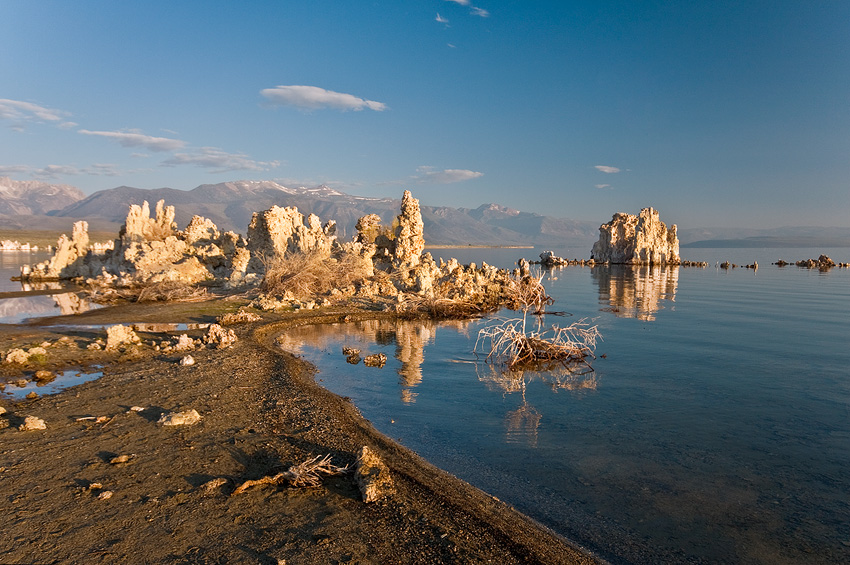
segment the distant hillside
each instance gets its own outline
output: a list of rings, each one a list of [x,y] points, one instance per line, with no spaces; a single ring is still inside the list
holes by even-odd
[[[688,248],[801,248],[834,247],[850,247],[850,228],[798,227],[784,227],[769,229],[742,229],[730,228],[714,229],[680,230],[681,247]]]
[[[289,188],[270,181],[236,181],[210,185],[201,185],[187,192],[169,188],[141,189],[124,186],[98,192],[50,215],[57,217],[98,219],[122,223],[129,204],[140,204],[146,200],[152,204],[163,198],[167,204],[175,206],[177,224],[183,228],[195,214],[209,218],[222,229],[245,233],[254,212],[277,206],[296,206],[303,214],[315,213],[323,222],[332,219],[336,221],[341,239],[350,239],[356,233],[355,224],[360,217],[367,214],[378,214],[385,224],[390,224],[399,212],[400,200],[357,197],[337,191],[325,186]],[[585,245],[589,248],[598,236],[598,224],[551,217],[513,210],[494,204],[487,204],[475,209],[422,206],[426,241],[435,244],[571,245]]]
[[[41,215],[64,208],[86,197],[80,190],[72,186],[59,184],[50,184],[38,181],[16,181],[6,177],[0,177],[0,215],[16,216],[23,215]]]

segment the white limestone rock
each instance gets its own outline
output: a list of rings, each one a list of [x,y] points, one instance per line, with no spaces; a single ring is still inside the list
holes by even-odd
[[[595,261],[619,264],[636,264],[647,265],[680,264],[679,247],[676,224],[671,225],[669,229],[660,219],[658,211],[651,208],[643,208],[638,216],[622,213],[615,213],[610,223],[600,225],[600,239],[593,245],[592,256]]]
[[[189,410],[180,412],[171,412],[162,414],[157,423],[166,426],[193,425],[199,422],[202,418],[200,414],[194,408]]]

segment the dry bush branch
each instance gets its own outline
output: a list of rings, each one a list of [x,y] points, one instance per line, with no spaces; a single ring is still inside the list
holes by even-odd
[[[268,261],[262,285],[263,292],[280,296],[289,294],[295,298],[304,299],[326,294],[336,288],[342,288],[369,275],[367,262],[358,256],[350,254],[345,254],[337,258],[324,256],[316,253],[294,253]]]
[[[563,365],[585,362],[588,356],[592,357],[596,341],[601,338],[597,326],[590,326],[584,319],[564,328],[554,325],[548,330],[527,332],[524,318],[503,321],[480,330],[474,350],[487,352],[487,362],[504,363],[509,370],[526,369],[536,369],[549,362],[558,362]]]
[[[266,484],[277,485],[288,483],[291,487],[303,487],[318,486],[321,482],[322,476],[331,476],[343,474],[349,472],[349,466],[341,467],[332,464],[330,454],[323,456],[319,455],[312,459],[303,462],[273,476],[267,476],[257,480],[247,480],[233,491],[233,495],[240,494],[252,487]]]
[[[508,309],[515,310],[522,310],[524,314],[530,311],[535,314],[543,314],[545,307],[554,303],[554,299],[548,296],[545,288],[542,283],[543,274],[527,275],[517,278],[515,277],[510,280],[505,291],[505,305]]]
[[[406,295],[401,303],[397,303],[396,310],[403,316],[415,317],[424,314],[431,318],[440,319],[467,318],[485,313],[493,309],[484,304],[466,299],[460,299],[432,296],[425,297],[416,295]]]

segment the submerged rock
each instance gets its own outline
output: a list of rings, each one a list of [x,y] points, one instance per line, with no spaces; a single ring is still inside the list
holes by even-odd
[[[619,264],[676,264],[680,262],[677,229],[675,223],[668,228],[660,219],[659,212],[651,208],[643,208],[638,216],[621,213],[615,214],[610,222],[600,226],[600,238],[592,247],[592,257],[595,261]]]

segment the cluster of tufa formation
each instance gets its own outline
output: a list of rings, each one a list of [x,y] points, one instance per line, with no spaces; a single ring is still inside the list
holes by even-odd
[[[49,261],[22,268],[21,275],[22,280],[61,280],[76,279],[118,286],[127,286],[165,282],[178,282],[193,284],[210,279],[219,279],[239,283],[246,275],[249,256],[242,237],[232,232],[220,233],[210,220],[194,216],[184,231],[176,230],[174,206],[167,206],[161,201],[156,204],[155,214],[152,218],[148,203],[130,206],[126,219],[112,248],[97,248],[90,245],[87,222],[75,222],[71,238],[61,236],[55,252]]]
[[[651,208],[643,208],[638,216],[621,213],[615,214],[610,222],[600,226],[600,238],[592,247],[592,258],[597,262],[617,264],[659,265],[680,263],[679,246],[675,223],[668,228],[660,219],[658,211]]]
[[[50,261],[22,267],[21,280],[74,280],[104,287],[130,287],[164,283],[198,284],[205,281],[229,288],[262,283],[272,269],[299,257],[357,275],[307,297],[267,289],[254,306],[264,309],[319,304],[355,297],[394,300],[400,305],[411,297],[448,299],[497,306],[512,274],[485,264],[461,266],[456,260],[435,262],[424,250],[424,226],[418,200],[405,190],[401,203],[400,213],[391,227],[382,226],[380,217],[374,214],[362,217],[357,224],[358,233],[349,243],[337,240],[335,221],[323,224],[316,215],[303,216],[295,207],[274,207],[254,214],[245,238],[233,232],[221,233],[209,219],[195,215],[184,230],[178,230],[174,221],[175,209],[159,201],[152,216],[148,203],[130,206],[126,220],[112,248],[93,248],[89,241],[87,222],[75,223],[71,237],[62,236]]]

